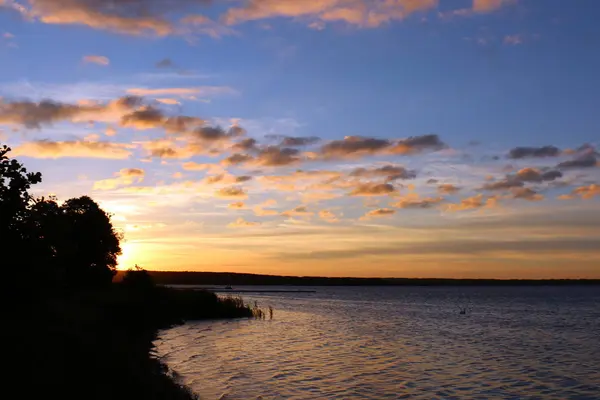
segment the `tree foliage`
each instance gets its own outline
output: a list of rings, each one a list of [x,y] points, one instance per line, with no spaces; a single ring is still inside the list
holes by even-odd
[[[120,242],[121,236],[112,225],[110,216],[93,200],[87,196],[69,199],[60,205],[55,197],[45,198],[35,198],[28,192],[32,185],[41,182],[41,173],[29,173],[24,166],[17,161],[8,157],[10,148],[3,146],[0,150],[0,231],[3,247],[8,250],[3,255],[8,269],[5,273],[13,288],[24,287],[36,284],[71,290],[79,288],[104,286],[110,284],[116,271],[117,258],[121,253]]]

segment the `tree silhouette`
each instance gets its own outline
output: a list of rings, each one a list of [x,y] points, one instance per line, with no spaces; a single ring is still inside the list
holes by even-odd
[[[98,287],[109,285],[116,271],[117,258],[121,253],[120,242],[121,236],[112,225],[110,217],[94,200],[87,196],[70,199],[60,205],[55,197],[34,199],[28,192],[32,185],[41,182],[41,173],[30,173],[17,161],[8,157],[10,148],[3,146],[0,150],[0,236],[3,249],[2,256],[8,268],[4,272],[14,291],[29,287],[51,286],[72,290],[80,288]]]

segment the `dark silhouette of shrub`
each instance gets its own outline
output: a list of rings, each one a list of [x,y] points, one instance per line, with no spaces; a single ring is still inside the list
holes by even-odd
[[[128,269],[124,274],[121,283],[123,286],[131,290],[140,291],[148,291],[156,289],[156,286],[154,281],[150,274],[144,269],[140,267],[136,264],[133,268]]]

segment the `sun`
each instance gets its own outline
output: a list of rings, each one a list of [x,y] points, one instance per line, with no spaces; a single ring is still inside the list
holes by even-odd
[[[133,267],[135,265],[136,253],[136,247],[134,243],[121,243],[122,254],[118,256],[117,261],[117,270],[126,270]]]

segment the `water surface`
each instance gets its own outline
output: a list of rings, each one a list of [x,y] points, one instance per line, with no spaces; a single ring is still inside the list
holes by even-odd
[[[431,399],[435,398],[600,399],[600,287],[317,287],[314,294],[282,293],[243,296],[246,301],[275,308],[274,319],[194,322],[163,331],[156,342],[157,353],[201,399]],[[467,308],[467,314],[460,315],[461,308]]]

